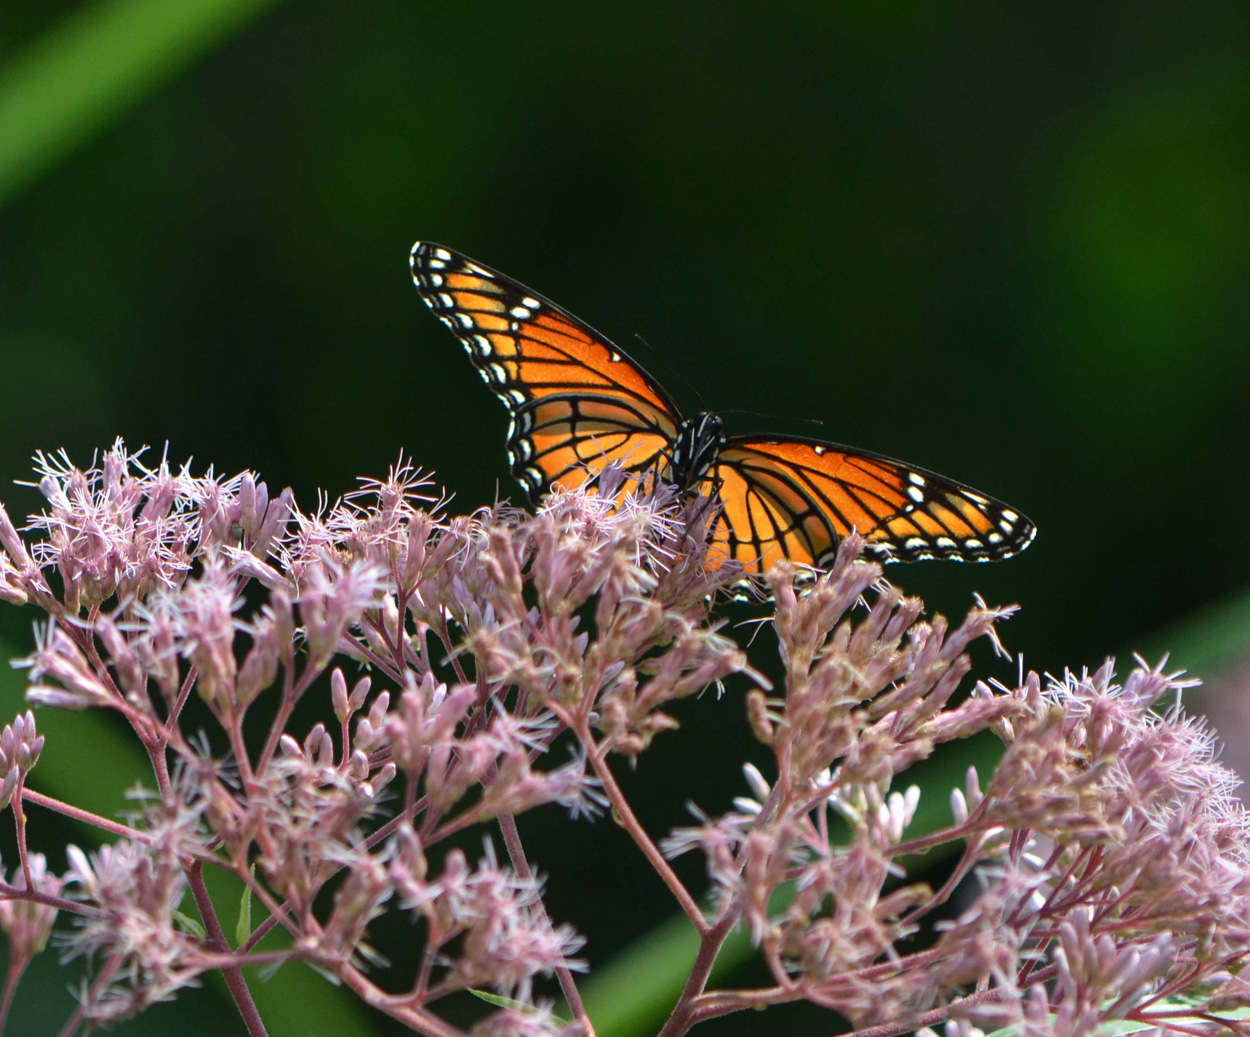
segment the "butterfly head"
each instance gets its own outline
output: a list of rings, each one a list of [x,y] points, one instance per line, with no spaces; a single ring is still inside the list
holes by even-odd
[[[724,440],[722,434],[722,421],[718,415],[708,412],[702,412],[682,422],[673,442],[669,465],[664,478],[685,491],[693,489],[706,475],[715,463]]]

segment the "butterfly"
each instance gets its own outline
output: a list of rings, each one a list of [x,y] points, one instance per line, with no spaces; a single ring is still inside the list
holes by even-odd
[[[509,411],[508,455],[512,472],[534,502],[552,489],[585,486],[611,464],[642,477],[651,472],[686,495],[712,498],[720,505],[711,521],[712,556],[739,562],[748,576],[763,575],[780,558],[823,570],[831,564],[840,539],[854,529],[866,539],[865,552],[887,562],[933,558],[960,561],[997,561],[1022,551],[1034,539],[1035,526],[1018,511],[974,489],[918,467],[855,448],[794,436],[726,436],[719,415],[705,411],[686,419],[664,388],[627,354],[574,315],[513,279],[444,246],[420,241],[411,250],[411,271],[421,298],[462,343],[479,373]]]

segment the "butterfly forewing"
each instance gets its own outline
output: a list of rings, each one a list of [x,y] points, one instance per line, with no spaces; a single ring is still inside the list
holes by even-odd
[[[480,374],[508,409],[512,419],[508,442],[512,472],[534,498],[556,485],[568,488],[581,485],[610,462],[639,472],[654,468],[674,438],[681,420],[678,410],[661,386],[617,347],[573,315],[518,282],[443,246],[420,242],[412,248],[411,268],[420,296],[461,341]]]

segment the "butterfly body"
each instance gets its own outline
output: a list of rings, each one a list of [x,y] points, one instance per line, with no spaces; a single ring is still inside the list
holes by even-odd
[[[513,474],[535,501],[550,489],[586,486],[610,464],[642,478],[652,473],[690,496],[714,497],[720,508],[712,521],[712,556],[739,562],[749,575],[761,575],[780,558],[819,568],[829,566],[841,538],[854,528],[866,539],[866,550],[887,561],[939,558],[961,561],[993,561],[1016,554],[1030,543],[1036,530],[1026,517],[1001,502],[944,476],[861,449],[794,436],[725,436],[720,416],[705,411],[686,419],[664,388],[627,354],[568,311],[507,276],[443,246],[418,241],[411,252],[412,275],[423,300],[461,341],[479,373],[509,411],[508,455]]]
[[[710,412],[701,412],[682,423],[673,442],[668,465],[662,475],[664,480],[675,485],[686,494],[697,492],[700,483],[704,481],[713,467],[726,440],[722,434],[723,422],[719,416]]]

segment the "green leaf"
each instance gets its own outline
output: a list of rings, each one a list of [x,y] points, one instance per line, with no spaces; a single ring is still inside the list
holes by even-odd
[[[466,988],[467,992],[480,1000],[499,1008],[521,1008],[525,1007],[521,1002],[482,990],[470,987]]]
[[[238,917],[236,925],[236,947],[242,947],[248,940],[252,932],[251,919],[252,894],[250,885],[244,885],[242,892]],[[255,864],[250,870],[253,877],[255,873]]]
[[[175,910],[171,913],[173,918],[181,930],[190,934],[199,939],[203,939],[206,935],[206,931],[204,925],[198,920],[179,910]]]
[[[509,998],[476,988],[465,988],[467,992],[480,1000],[499,1008],[506,1009],[511,1009],[523,1011],[530,1010],[532,1006],[524,1002]],[[558,1019],[559,1025],[568,1025],[568,1020]]]
[[[186,66],[274,4],[276,0],[99,0],[84,4],[0,69],[0,205],[10,200]]]

